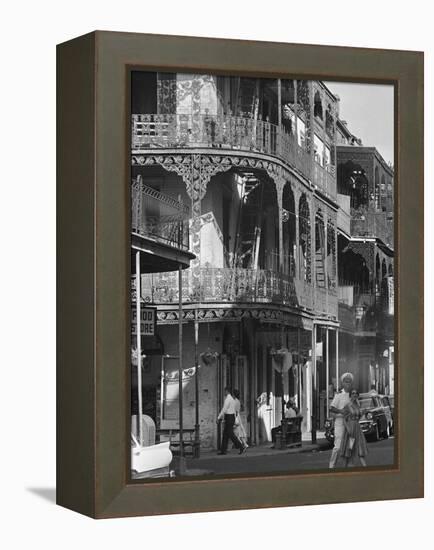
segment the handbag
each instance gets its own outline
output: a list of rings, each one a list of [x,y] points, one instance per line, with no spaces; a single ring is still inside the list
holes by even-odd
[[[240,425],[240,421],[238,413],[235,418],[234,426],[238,426]]]

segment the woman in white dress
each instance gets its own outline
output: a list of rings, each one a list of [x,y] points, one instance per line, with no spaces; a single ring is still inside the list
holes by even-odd
[[[233,398],[234,396],[236,414],[234,430],[235,435],[236,435],[245,449],[248,447],[247,440],[247,435],[244,427],[242,421],[240,414],[241,407],[240,398],[240,392],[236,388],[233,392]]]

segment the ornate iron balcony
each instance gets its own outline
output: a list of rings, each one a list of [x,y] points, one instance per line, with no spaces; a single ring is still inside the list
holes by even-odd
[[[132,149],[135,153],[154,148],[218,148],[262,153],[277,157],[293,167],[310,180],[328,196],[336,198],[336,176],[334,166],[330,165],[324,167],[312,160],[310,154],[298,144],[293,134],[287,133],[285,129],[267,121],[244,117],[240,117],[229,115],[220,115],[160,114],[132,114]]]
[[[337,317],[337,295],[322,289],[315,289],[310,285],[292,277],[269,270],[259,270],[236,268],[205,268],[197,270],[187,269],[182,272],[182,300],[184,304],[193,303],[248,303],[285,305],[312,311],[316,311],[321,314]],[[147,274],[143,276],[142,296],[145,301],[160,304],[178,304],[178,274],[173,272]]]

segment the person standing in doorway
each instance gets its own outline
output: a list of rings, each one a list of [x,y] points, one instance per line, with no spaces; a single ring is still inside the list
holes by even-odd
[[[343,388],[340,392],[335,395],[330,406],[330,411],[334,416],[334,445],[329,464],[329,468],[335,468],[340,451],[343,436],[345,432],[344,413],[344,409],[350,402],[350,394],[353,382],[353,375],[348,372],[341,375],[341,380]]]
[[[236,415],[236,402],[232,395],[231,391],[229,387],[224,387],[225,399],[223,406],[217,418],[217,422],[224,420],[224,425],[221,448],[218,454],[223,455],[227,454],[228,441],[231,440],[236,448],[239,449],[239,454],[242,454],[246,450],[234,433],[234,427]]]

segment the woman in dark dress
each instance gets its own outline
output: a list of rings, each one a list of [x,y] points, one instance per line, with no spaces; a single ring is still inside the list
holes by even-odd
[[[360,418],[362,415],[358,398],[359,398],[359,394],[356,390],[352,390],[350,394],[350,403],[344,407],[344,418],[345,432],[341,443],[340,454],[345,460],[345,466],[354,465],[354,457],[358,456],[362,466],[366,467],[367,465],[365,458],[368,452],[366,440],[359,423]]]

